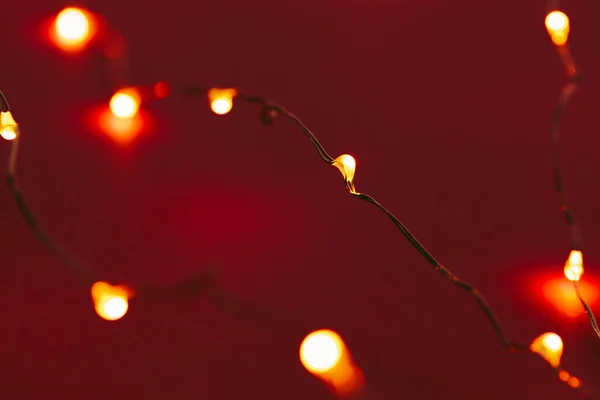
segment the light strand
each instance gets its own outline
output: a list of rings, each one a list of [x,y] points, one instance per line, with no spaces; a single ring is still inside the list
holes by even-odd
[[[571,281],[576,294],[596,335],[600,338],[600,329],[591,309],[582,296],[578,284],[583,272],[583,240],[580,226],[568,203],[563,181],[563,174],[561,168],[559,138],[561,122],[569,101],[578,89],[583,79],[581,71],[573,59],[568,43],[568,36],[570,28],[570,23],[568,17],[556,8],[548,13],[545,21],[546,27],[563,65],[568,81],[561,89],[557,104],[552,115],[550,132],[551,146],[551,158],[554,186],[559,204],[559,210],[563,215],[567,224],[571,249],[571,253],[565,267],[565,276]],[[576,265],[573,265],[573,256],[577,259]],[[574,268],[579,270],[574,274]]]
[[[345,185],[350,194],[376,207],[388,217],[406,239],[431,266],[454,285],[467,292],[472,296],[487,319],[503,347],[510,355],[519,350],[527,351],[531,354],[541,355],[539,351],[509,337],[483,296],[474,286],[460,279],[435,259],[397,217],[371,196],[357,191],[354,183],[355,161],[350,155],[343,155],[335,159],[329,155],[311,130],[297,117],[282,106],[255,95],[237,89],[227,88],[232,97],[262,106],[260,117],[262,124],[270,125],[277,116],[282,116],[294,123],[313,145],[322,161],[339,169],[343,176]],[[207,294],[213,304],[232,315],[256,321],[280,320],[273,315],[252,307],[245,307],[243,303],[217,287],[214,268],[203,271],[200,275],[171,286],[143,286],[135,289],[136,297],[160,300],[174,296],[195,295],[199,293]],[[105,282],[100,280],[96,272],[80,261],[48,235],[39,225],[33,213],[26,202],[18,181],[16,162],[20,135],[15,122],[15,136],[12,140],[9,156],[7,181],[12,195],[24,220],[40,241],[72,270],[85,284],[92,285]],[[581,251],[581,235],[575,219],[567,207],[558,160],[558,126],[568,100],[577,88],[580,81],[580,75],[565,44],[557,46],[568,76],[574,78],[564,88],[553,118],[552,136],[555,183],[562,211],[569,225],[573,250]],[[585,394],[590,394],[578,378],[573,377],[557,364],[551,364],[559,379]],[[581,296],[576,278],[572,284],[596,332],[600,337],[600,332],[591,311]],[[123,61],[120,79],[112,77],[109,82],[116,88],[123,87],[127,80],[127,63]],[[182,85],[185,93],[207,95],[216,88]],[[0,92],[4,112],[12,117],[11,111],[4,95]],[[108,52],[104,50],[103,54],[107,59],[107,65],[121,58],[110,57]],[[232,108],[219,108],[214,113],[225,114]],[[107,74],[116,69],[107,67]]]

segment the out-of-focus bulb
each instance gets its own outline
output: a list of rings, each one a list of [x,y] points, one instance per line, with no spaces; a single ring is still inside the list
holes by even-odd
[[[336,367],[342,357],[342,355],[345,350],[343,342],[340,336],[331,330],[319,330],[311,333],[303,340],[300,349],[300,358],[303,365],[309,372],[316,374],[326,373]]]
[[[220,115],[224,115],[230,112],[233,106],[233,99],[237,93],[234,89],[223,89],[211,88],[208,93],[208,97],[210,104],[211,110],[216,114]]]
[[[92,297],[97,314],[102,318],[109,321],[114,321],[123,317],[128,312],[128,301],[131,297],[133,293],[132,290],[124,286],[114,286],[102,281],[93,284],[91,290]]]
[[[562,46],[567,44],[570,27],[569,19],[566,14],[560,11],[552,11],[546,16],[545,23],[548,32],[553,43],[557,46]]]
[[[120,118],[132,118],[138,113],[140,104],[141,98],[138,91],[134,89],[123,89],[114,94],[111,99],[109,105],[112,113],[116,116]]]
[[[339,169],[342,174],[346,184],[349,190],[352,194],[357,194],[354,185],[353,181],[355,173],[356,167],[356,161],[352,156],[347,154],[343,154],[335,159],[332,164]]]
[[[10,111],[0,112],[0,134],[6,141],[11,141],[17,138],[19,134],[19,130],[18,125],[14,119]]]
[[[584,270],[582,256],[582,251],[572,250],[566,263],[564,269],[564,273],[567,279],[573,282],[576,282],[580,280]]]
[[[62,10],[57,16],[54,22],[54,27],[53,38],[56,44],[65,50],[77,50],[83,47],[88,43],[92,36],[93,22],[89,13],[80,8],[73,7],[69,7]]]
[[[531,343],[530,348],[531,351],[538,354],[548,362],[551,366],[555,368],[559,367],[563,351],[563,342],[559,335],[549,332],[543,334],[538,337]]]

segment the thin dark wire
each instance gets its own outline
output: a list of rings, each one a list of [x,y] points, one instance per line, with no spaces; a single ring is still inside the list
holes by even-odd
[[[6,181],[12,196],[16,203],[20,213],[27,225],[42,244],[56,256],[86,285],[90,285],[100,280],[99,275],[96,271],[82,262],[62,245],[52,238],[39,224],[35,215],[29,206],[21,189],[17,173],[17,158],[20,134],[11,142],[9,155]],[[133,288],[143,299],[160,299],[165,297],[186,296],[208,290],[212,281],[212,270],[204,270],[198,274],[173,285],[156,285],[152,286],[144,285]],[[10,111],[5,95],[0,91],[0,98],[6,111]]]
[[[583,79],[582,73],[575,63],[567,45],[557,47],[557,48],[569,80],[562,88],[557,103],[556,107],[552,115],[551,122],[550,136],[551,140],[551,159],[554,184],[558,199],[560,212],[564,215],[567,225],[569,233],[569,237],[572,250],[583,251],[583,243],[581,230],[579,224],[568,203],[564,187],[560,158],[560,148],[559,141],[560,125],[570,99],[579,87]],[[595,317],[591,309],[583,298],[579,290],[577,282],[573,282],[576,293],[585,311],[587,317],[596,335],[600,338],[600,330]]]
[[[449,270],[438,262],[433,256],[417,239],[400,220],[371,196],[350,190],[351,194],[373,205],[383,212],[395,225],[414,248],[442,275],[455,285],[471,294],[490,323],[501,344],[511,355],[520,350],[536,356],[540,356],[531,350],[526,344],[509,338],[498,319],[479,290],[468,283],[460,279]],[[316,137],[297,116],[291,113],[284,107],[256,95],[250,95],[244,92],[237,92],[242,94],[239,98],[248,102],[259,104],[271,110],[275,110],[280,114],[294,122],[301,130],[304,135],[310,139],[322,160],[332,165],[334,160],[325,150]],[[177,87],[182,88],[186,93],[198,95],[203,94],[202,86],[196,85],[182,86],[177,84]],[[585,397],[591,396],[590,389],[581,385],[573,389],[579,390]],[[556,373],[564,370],[560,368],[555,368]]]

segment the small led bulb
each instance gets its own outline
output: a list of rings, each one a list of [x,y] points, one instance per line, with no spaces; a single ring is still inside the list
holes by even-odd
[[[569,19],[566,14],[560,11],[552,11],[546,16],[545,23],[548,32],[553,43],[557,46],[562,46],[567,44],[570,27]]]
[[[234,89],[225,89],[211,88],[208,93],[208,97],[210,104],[211,109],[215,114],[220,115],[224,115],[230,112],[233,106],[233,99],[237,93]]]
[[[572,250],[566,263],[564,269],[564,273],[567,279],[573,282],[576,282],[580,280],[584,270],[582,256],[582,251]]]
[[[112,113],[119,118],[131,118],[137,115],[140,106],[141,98],[139,92],[135,89],[124,89],[120,90],[113,95],[110,101],[109,106]]]
[[[337,366],[340,361],[345,350],[344,344],[340,336],[336,333],[330,330],[320,330],[310,333],[303,341],[300,348],[300,358],[303,365],[308,371],[317,375],[325,374]]]
[[[51,37],[56,45],[62,49],[68,51],[76,51],[84,48],[93,37],[95,33],[95,23],[94,18],[90,13],[83,9],[75,7],[67,7],[60,12],[55,19],[53,29],[51,32]]]
[[[563,351],[563,342],[559,335],[549,332],[543,334],[538,337],[531,343],[530,348],[531,351],[538,354],[548,362],[551,366],[555,368],[559,367]]]
[[[10,111],[0,112],[0,134],[6,141],[11,141],[17,138],[19,134],[19,130],[18,125],[14,119]]]
[[[128,300],[133,296],[133,291],[125,286],[114,286],[102,281],[92,284],[91,293],[95,309],[98,315],[102,318],[109,321],[114,321],[123,317],[128,312]]]
[[[347,187],[352,194],[358,194],[355,189],[353,181],[355,173],[356,167],[356,161],[352,156],[347,154],[343,154],[335,159],[332,163],[332,165],[338,168],[342,174],[345,181]]]

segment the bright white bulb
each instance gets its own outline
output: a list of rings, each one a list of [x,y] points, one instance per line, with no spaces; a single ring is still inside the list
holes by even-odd
[[[73,40],[81,39],[88,33],[89,27],[89,23],[87,18],[84,13],[77,9],[66,9],[57,17],[56,24],[56,29],[60,36],[66,39]]]
[[[326,371],[334,367],[340,359],[341,351],[338,343],[332,337],[325,335],[316,335],[306,339],[302,347],[302,353],[307,363],[311,369],[319,371]]]
[[[562,340],[558,335],[554,334],[548,334],[543,340],[544,344],[548,349],[553,351],[557,351],[561,349],[563,345]]]
[[[103,310],[106,316],[111,320],[115,320],[119,319],[124,316],[128,309],[128,303],[125,299],[118,297],[112,297],[104,302],[102,305]]]

